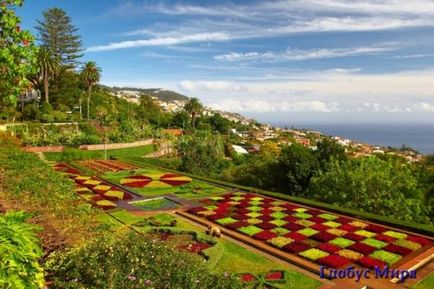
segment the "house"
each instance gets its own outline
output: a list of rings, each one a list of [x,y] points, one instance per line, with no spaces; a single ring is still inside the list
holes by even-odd
[[[234,153],[241,154],[248,154],[248,151],[242,147],[237,145],[232,145],[232,149],[236,152]]]

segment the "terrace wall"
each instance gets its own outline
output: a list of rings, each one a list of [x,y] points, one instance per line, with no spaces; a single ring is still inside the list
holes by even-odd
[[[42,153],[49,152],[60,152],[64,151],[64,146],[51,146],[35,147],[28,146],[23,148],[23,150],[27,152],[37,153],[42,152]]]
[[[103,150],[106,148],[107,150],[116,149],[128,148],[149,145],[154,143],[154,139],[148,139],[146,140],[133,142],[131,143],[117,143],[107,144],[83,145],[79,146],[80,149],[85,150]]]

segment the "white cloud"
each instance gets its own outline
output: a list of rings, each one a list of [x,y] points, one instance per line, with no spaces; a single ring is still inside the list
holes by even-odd
[[[315,49],[305,50],[291,49],[281,52],[252,52],[242,53],[232,52],[225,54],[215,56],[214,59],[221,61],[250,61],[273,62],[298,61],[316,59],[333,58],[364,55],[373,55],[395,50],[397,48],[387,47],[376,47],[372,46],[370,47],[337,48],[329,49]]]
[[[246,112],[258,112],[262,113],[283,112],[324,112],[326,113],[339,111],[339,103],[329,103],[321,101],[316,100],[306,101],[276,101],[254,100],[224,100],[217,103],[210,104],[210,107],[221,110],[225,111]]]
[[[178,85],[179,88],[188,92],[211,91],[239,91],[246,90],[246,89],[243,85],[237,84],[233,82],[223,81],[199,81],[183,80],[185,81],[181,81]]]
[[[88,48],[87,51],[104,51],[121,49],[138,47],[155,46],[160,46],[162,45],[167,46],[181,44],[200,42],[213,41],[224,41],[230,39],[230,36],[225,33],[217,32],[211,33],[199,33],[195,34],[174,36],[166,37],[159,37],[147,39],[126,41],[112,43],[105,45],[93,46]]]
[[[425,102],[417,104],[416,103],[415,108],[416,110],[428,112],[434,112],[434,103],[428,103]]]

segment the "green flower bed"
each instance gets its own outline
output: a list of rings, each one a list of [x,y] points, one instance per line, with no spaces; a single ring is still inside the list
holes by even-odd
[[[271,230],[271,232],[273,232],[279,235],[283,235],[290,232],[289,231],[289,230],[286,229],[281,227],[278,227]]]
[[[270,223],[280,227],[281,226],[287,223],[286,221],[279,219],[275,219],[277,220],[270,221]]]
[[[292,239],[280,236],[267,240],[267,244],[268,243],[276,247],[281,248],[294,241]]]
[[[253,212],[261,211],[263,208],[258,206],[249,206],[251,207],[247,207],[247,209]]]
[[[389,236],[396,239],[404,239],[408,236],[407,234],[394,231],[387,231],[383,233],[384,235]]]
[[[403,239],[398,239],[400,240],[396,240],[394,244],[410,249],[414,251],[419,249],[423,246],[418,243]]]
[[[243,227],[239,228],[238,231],[243,233],[249,236],[252,236],[258,233],[263,231],[262,229],[252,225],[251,226]]]
[[[297,231],[298,233],[309,237],[318,233],[319,231],[309,228],[307,228]]]
[[[330,243],[337,246],[344,248],[349,246],[355,243],[354,241],[341,237],[338,237],[338,238],[331,240]]]
[[[321,258],[325,257],[329,255],[329,253],[323,251],[315,248],[313,248],[299,253],[299,255],[300,255],[310,260],[314,261],[320,258]]]
[[[363,239],[362,243],[372,246],[379,249],[384,247],[388,244],[382,241],[371,238],[369,238],[364,240]]]
[[[377,235],[376,234],[376,233],[371,232],[369,231],[363,230],[359,230],[355,232],[355,234],[366,237],[367,238],[371,238]]]
[[[305,219],[312,217],[312,215],[306,213],[300,212],[298,212],[294,214],[292,215],[298,218]]]
[[[257,212],[252,212],[246,215],[252,218],[256,218],[260,216],[262,216],[262,214]]]
[[[397,254],[392,253],[387,251],[382,250],[378,250],[374,252],[369,256],[382,261],[390,265],[394,263],[395,263],[401,259],[401,256]]]
[[[287,214],[280,211],[278,211],[271,214],[272,217],[277,219],[281,219],[287,216]]]
[[[331,220],[333,220],[337,218],[337,216],[325,213],[323,214],[318,215],[318,217],[320,217],[324,219]]]
[[[332,221],[326,221],[328,222],[324,222],[323,225],[324,225],[334,228],[338,227],[342,225],[343,224]]]
[[[230,224],[238,221],[230,217],[226,217],[228,218],[224,218],[216,220],[216,222],[222,225]]]
[[[302,220],[298,220],[294,223],[301,225],[305,227],[309,227],[315,224],[316,223],[305,219],[300,219]]]

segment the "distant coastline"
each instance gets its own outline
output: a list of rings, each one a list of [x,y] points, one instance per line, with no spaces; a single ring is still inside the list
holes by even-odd
[[[354,123],[320,122],[295,122],[291,123],[275,122],[271,122],[270,124],[281,127],[294,127],[300,129],[309,129],[319,131],[327,135],[338,136],[374,145],[389,146],[399,148],[404,144],[413,148],[424,154],[434,154],[434,123]]]

